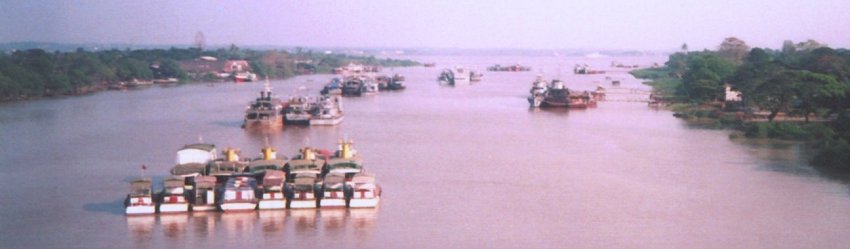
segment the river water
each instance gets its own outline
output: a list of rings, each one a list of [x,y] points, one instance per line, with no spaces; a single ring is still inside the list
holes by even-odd
[[[194,84],[118,92],[103,92],[88,96],[0,104],[0,248],[499,248],[846,248],[850,241],[850,197],[847,186],[818,176],[807,165],[801,144],[750,143],[728,139],[729,131],[692,128],[665,111],[648,108],[645,103],[603,102],[595,110],[530,110],[525,98],[535,74],[561,78],[572,89],[591,90],[597,85],[609,86],[606,76],[623,81],[623,87],[647,88],[621,70],[607,69],[611,61],[645,65],[664,61],[665,57],[586,58],[582,57],[426,56],[416,60],[437,62],[437,68],[412,67],[388,70],[407,75],[408,90],[344,100],[345,121],[337,127],[289,127],[276,131],[246,131],[240,128],[244,107],[263,88],[261,83]],[[282,155],[292,156],[303,145],[334,149],[337,140],[346,136],[353,139],[369,170],[376,174],[384,190],[381,208],[373,210],[268,211],[238,214],[200,214],[135,217],[124,216],[122,202],[128,188],[127,180],[140,174],[140,164],[148,165],[147,175],[160,180],[173,165],[177,149],[200,138],[219,147],[240,147],[244,156],[257,156],[266,136]],[[519,62],[534,67],[533,72],[509,73],[486,72],[482,83],[452,87],[438,85],[435,80],[441,68],[460,65],[481,70],[494,63],[509,64]],[[333,76],[316,75],[272,82],[275,92],[286,97],[301,85],[314,93]],[[570,70],[578,62],[610,70],[607,75],[575,76]]]

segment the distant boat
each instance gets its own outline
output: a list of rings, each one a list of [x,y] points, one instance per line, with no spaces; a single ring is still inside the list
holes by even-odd
[[[184,179],[180,177],[171,176],[173,177],[166,178],[163,182],[163,189],[160,194],[160,201],[158,207],[159,213],[184,213],[189,211],[189,204],[186,199],[184,193]]]
[[[156,206],[152,194],[152,181],[148,178],[138,178],[130,181],[130,191],[125,200],[125,214],[130,215],[135,215],[154,214]]]
[[[312,114],[310,118],[310,125],[337,125],[343,121],[342,100],[341,96],[330,96],[328,97],[321,97]]]
[[[260,127],[282,127],[284,123],[283,120],[283,106],[280,99],[273,95],[269,82],[267,79],[264,90],[260,91],[260,96],[253,101],[245,110],[245,116],[243,122],[243,128]]]
[[[222,198],[219,203],[219,207],[223,212],[236,211],[248,211],[256,209],[258,201],[255,195],[255,191],[257,187],[256,179],[253,176],[239,175],[229,177],[222,192]]]

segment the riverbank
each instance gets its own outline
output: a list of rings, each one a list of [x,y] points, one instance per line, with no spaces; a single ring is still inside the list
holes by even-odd
[[[420,65],[417,61],[386,58],[377,58],[373,56],[323,53],[298,50],[294,52],[273,50],[262,51],[252,50],[242,50],[232,45],[230,49],[206,50],[173,48],[169,49],[85,51],[81,49],[71,52],[51,52],[39,49],[19,50],[0,54],[0,101],[16,101],[55,96],[71,96],[88,94],[113,88],[118,89],[135,85],[144,87],[159,79],[168,84],[174,84],[173,79],[182,82],[205,82],[230,79],[236,75],[254,73],[260,78],[285,79],[300,75],[323,73],[331,73],[334,69],[351,63],[381,67],[399,67]]]
[[[850,150],[850,145],[845,138],[850,130],[850,117],[843,112],[825,117],[817,115],[804,117],[785,115],[783,112],[769,119],[766,113],[752,113],[740,103],[727,103],[715,101],[709,102],[691,101],[683,92],[682,80],[676,77],[671,69],[666,67],[635,70],[628,72],[637,78],[647,80],[644,84],[651,86],[661,97],[664,108],[674,112],[673,116],[683,120],[688,124],[697,127],[711,129],[731,129],[730,139],[743,139],[764,141],[787,142],[800,142],[813,152],[807,160],[811,166],[821,172],[824,176],[846,182],[850,182]]]

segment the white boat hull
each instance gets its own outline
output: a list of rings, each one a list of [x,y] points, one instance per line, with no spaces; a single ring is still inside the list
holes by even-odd
[[[160,204],[159,208],[159,212],[162,213],[184,213],[189,211],[189,207],[188,203],[168,203],[166,204]]]
[[[343,117],[341,115],[340,117],[334,118],[330,118],[324,119],[326,118],[321,118],[311,119],[310,121],[310,125],[336,125],[342,122],[343,121]]]
[[[376,197],[374,198],[362,198],[364,199],[353,198],[350,200],[349,205],[350,208],[372,208],[377,207],[380,201],[380,197]]]
[[[292,209],[301,209],[312,208],[316,208],[316,200],[291,200],[290,203],[289,208]]]
[[[259,204],[259,209],[263,210],[268,209],[285,209],[286,207],[286,201],[283,199],[276,199],[274,200],[260,200],[258,206]]]
[[[237,203],[226,203],[220,204],[220,208],[221,210],[226,212],[231,211],[246,211],[255,210],[257,206],[257,204],[256,203],[246,202],[239,202]]]
[[[192,211],[195,212],[202,212],[213,211],[217,210],[217,207],[214,205],[193,205],[192,207]]]
[[[150,206],[144,205],[146,206],[129,206],[125,208],[125,214],[130,215],[135,215],[154,214],[155,212],[155,206],[150,205]]]
[[[322,208],[329,207],[346,207],[346,204],[345,199],[321,199],[320,201],[320,205]]]

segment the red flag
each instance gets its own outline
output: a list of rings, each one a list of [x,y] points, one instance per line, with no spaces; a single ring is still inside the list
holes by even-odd
[[[143,164],[142,166],[142,170],[146,170],[147,169],[146,165]]]

